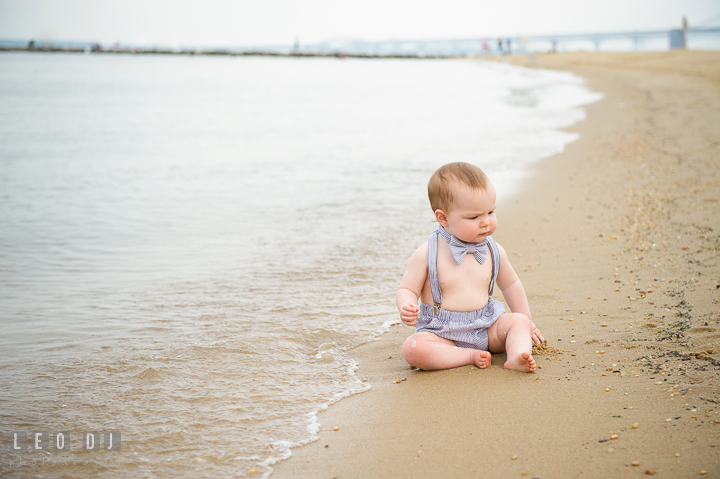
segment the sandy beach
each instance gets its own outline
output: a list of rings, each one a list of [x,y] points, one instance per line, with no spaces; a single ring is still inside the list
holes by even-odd
[[[485,370],[469,367],[431,372],[412,370],[402,358],[401,345],[414,329],[397,324],[379,340],[353,350],[360,364],[359,375],[373,386],[369,391],[340,401],[319,415],[321,440],[293,450],[292,458],[275,466],[274,478],[485,477],[573,478],[578,477],[720,477],[720,266],[717,261],[720,239],[720,52],[677,51],[654,53],[575,53],[512,57],[512,64],[569,71],[586,78],[590,89],[604,93],[604,99],[586,107],[587,119],[567,130],[580,132],[581,139],[567,146],[563,153],[533,164],[520,194],[498,208],[499,226],[494,237],[505,247],[527,290],[535,321],[548,341],[534,352],[540,368],[532,375],[502,369],[504,355],[494,354],[492,367]]]

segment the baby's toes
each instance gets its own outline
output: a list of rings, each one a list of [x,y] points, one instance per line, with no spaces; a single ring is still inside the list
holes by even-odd
[[[527,363],[529,367],[531,372],[535,370],[536,368],[536,363],[533,357],[530,355],[527,359]]]
[[[481,368],[485,368],[489,366],[491,362],[491,355],[489,352],[485,351],[480,351],[480,358],[479,365],[477,365]]]

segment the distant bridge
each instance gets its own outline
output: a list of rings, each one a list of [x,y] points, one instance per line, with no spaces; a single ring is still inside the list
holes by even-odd
[[[392,40],[375,42],[359,40],[332,40],[314,44],[289,46],[201,48],[137,47],[129,45],[115,45],[109,50],[96,43],[82,42],[58,42],[54,43],[19,40],[0,40],[0,51],[85,52],[116,53],[242,55],[303,56],[333,56],[394,57],[447,57],[557,51],[600,50],[605,43],[614,43],[611,49],[623,51],[635,49],[664,50],[668,48],[684,48],[687,44],[692,48],[720,49],[720,27],[697,27],[681,29],[600,33],[559,34],[528,35],[435,40]]]
[[[627,32],[529,35],[436,40],[391,40],[374,42],[358,40],[332,40],[304,46],[298,50],[308,52],[383,55],[421,54],[434,55],[470,55],[488,53],[522,53],[532,51],[562,50],[572,44],[580,43],[594,46],[595,50],[600,50],[603,43],[614,41],[630,42],[636,50],[649,41],[667,41],[667,48],[683,48],[683,30],[678,29],[670,30],[636,31]],[[714,37],[719,45],[715,48],[720,48],[720,27],[687,28],[684,35],[693,40],[701,37]]]

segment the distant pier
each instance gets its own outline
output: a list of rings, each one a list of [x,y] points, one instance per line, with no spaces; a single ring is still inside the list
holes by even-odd
[[[358,52],[380,54],[398,54],[407,53],[435,55],[475,55],[505,53],[526,53],[544,51],[572,50],[569,46],[585,45],[586,49],[602,50],[603,43],[623,41],[633,46],[629,50],[639,50],[644,44],[654,41],[660,43],[665,42],[665,49],[685,48],[684,38],[711,37],[718,40],[718,48],[720,48],[720,26],[710,28],[693,28],[662,30],[597,33],[523,35],[437,40],[400,40],[369,42],[365,41],[328,41],[306,46],[307,50],[322,52]]]
[[[720,27],[688,28],[684,23],[682,29],[596,33],[524,35],[435,40],[390,40],[386,41],[334,40],[300,46],[297,40],[293,46],[281,46],[253,48],[191,48],[137,47],[116,44],[110,47],[104,47],[97,43],[71,42],[50,43],[37,41],[0,40],[0,51],[74,52],[78,53],[207,55],[246,56],[330,57],[381,58],[453,58],[469,56],[564,51],[592,50],[601,51],[604,45],[614,44],[616,51],[628,51],[644,49],[661,50],[685,48],[690,40],[709,39],[715,45],[712,49],[720,49]],[[646,48],[650,43],[654,48]],[[618,50],[619,44],[624,46]]]

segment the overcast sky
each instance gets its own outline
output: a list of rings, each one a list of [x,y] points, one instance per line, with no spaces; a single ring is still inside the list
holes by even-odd
[[[691,26],[713,20],[712,25],[720,25],[720,0],[441,0],[305,0],[205,0],[201,1],[169,0],[0,0],[0,39],[34,39],[42,41],[96,41],[108,44],[116,41],[133,45],[209,46],[290,45],[298,38],[304,44],[337,38],[373,40],[400,39],[476,38],[484,36],[551,33],[592,32],[667,29],[680,26],[682,16],[686,15]]]

